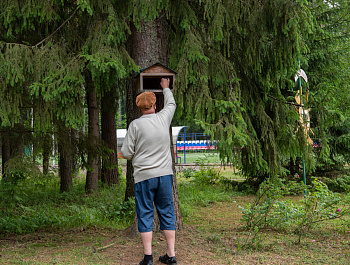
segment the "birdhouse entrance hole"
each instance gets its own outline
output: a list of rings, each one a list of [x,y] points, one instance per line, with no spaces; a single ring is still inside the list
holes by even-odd
[[[151,76],[153,77],[143,76],[143,88],[141,88],[145,91],[162,90],[161,85],[160,87],[161,78],[170,78],[170,89],[173,89],[173,76],[163,76],[157,77]]]
[[[162,89],[160,85],[161,79],[164,78],[168,78],[170,79],[170,83],[169,87],[172,91],[173,85],[175,80],[176,72],[165,66],[159,63],[157,63],[147,68],[141,70],[137,75],[139,88],[139,92],[155,92],[162,93]]]

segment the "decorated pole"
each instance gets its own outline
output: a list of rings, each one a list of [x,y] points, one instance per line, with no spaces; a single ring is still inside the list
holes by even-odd
[[[300,108],[299,114],[300,112],[304,123],[304,111],[302,101],[302,93],[301,78],[303,78],[307,83],[307,76],[305,72],[301,69],[299,69],[298,73],[295,78],[298,82],[299,96],[299,103],[300,105],[299,110]],[[303,175],[303,180],[305,186],[306,184],[306,178],[305,161],[303,157],[302,161]],[[307,191],[305,187],[304,194],[305,199],[307,196]],[[307,127],[305,130],[306,134],[307,132]]]

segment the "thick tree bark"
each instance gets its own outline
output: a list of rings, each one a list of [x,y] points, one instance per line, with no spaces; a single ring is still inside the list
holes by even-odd
[[[139,117],[140,113],[136,105],[135,98],[136,100],[136,91],[134,91],[133,87],[135,88],[136,84],[134,78],[131,78],[127,85],[126,104],[127,122],[127,126],[135,119]],[[131,161],[127,161],[126,174],[126,184],[125,199],[123,200],[127,201],[132,197],[134,196],[134,185],[133,168],[132,163]]]
[[[70,190],[73,185],[72,178],[71,152],[70,137],[70,129],[65,126],[63,122],[59,122],[58,135],[58,141],[59,163],[60,186],[60,192],[65,192]]]
[[[166,30],[164,18],[159,18],[151,22],[141,22],[141,32],[134,27],[133,26],[132,39],[132,49],[131,56],[137,65],[141,67],[141,69],[150,66],[155,63],[159,62],[168,65],[168,52]],[[127,124],[129,125],[131,121],[139,117],[140,113],[136,105],[135,101],[137,94],[137,80],[133,79],[132,85],[127,93]],[[176,217],[176,229],[182,229],[182,222],[179,205],[178,198],[177,185],[175,171],[175,161],[173,149],[172,150],[172,154],[174,174],[173,183],[173,192]],[[128,160],[127,171],[127,184],[126,193],[131,194],[131,189],[133,193],[133,186],[134,186],[132,174],[133,174],[131,164]],[[164,99],[162,93],[157,96],[157,111],[161,110],[164,105]],[[159,221],[155,211],[155,216],[153,226],[153,231],[159,230]],[[136,223],[129,230],[129,235],[136,235],[135,230],[137,230]]]
[[[131,56],[135,63],[142,68],[145,68],[157,62],[168,63],[168,59],[166,35],[164,24],[164,19],[157,19],[156,21],[150,22],[141,22],[141,31],[138,31],[133,25],[132,30],[132,35],[131,46],[132,44]],[[131,84],[128,88],[127,95],[127,126],[135,119],[139,118],[141,114],[135,102],[138,91],[137,90],[137,79],[132,78]],[[132,196],[134,191],[134,185],[132,165],[129,160],[127,163],[127,186],[126,190],[129,195],[124,197],[127,200],[129,196]],[[157,96],[157,108],[160,109],[159,104],[159,96]]]
[[[88,137],[91,144],[91,148],[89,148],[88,155],[88,167],[86,178],[86,184],[85,189],[88,193],[92,192],[97,191],[98,187],[99,156],[97,151],[97,147],[99,140],[99,111],[96,92],[94,84],[92,78],[91,74],[88,70],[85,74],[86,88],[87,92],[88,114]]]
[[[102,165],[101,180],[108,186],[119,183],[119,181],[117,151],[116,123],[116,116],[115,118],[116,110],[116,91],[107,91],[102,98],[101,107],[101,124],[102,132],[101,137],[105,144],[108,149],[108,153],[105,153],[102,160]]]

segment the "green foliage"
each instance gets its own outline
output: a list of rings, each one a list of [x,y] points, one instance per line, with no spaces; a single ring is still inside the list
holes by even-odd
[[[37,165],[33,162],[31,158],[27,156],[16,156],[8,161],[5,165],[5,172],[4,176],[1,180],[0,192],[2,195],[3,204],[4,203],[9,205],[21,203],[27,198],[26,187],[30,182],[36,183],[39,181],[44,184],[49,176],[44,177]]]
[[[182,176],[192,181],[205,186],[210,185],[217,184],[221,177],[220,168],[214,166],[208,165],[202,161],[203,162],[197,162],[196,165],[199,169],[187,168],[181,170]]]
[[[55,177],[51,176],[41,180],[29,175],[24,179],[20,179],[15,187],[15,195],[18,194],[19,199],[14,199],[13,192],[8,189],[8,184],[2,185],[0,190],[2,199],[0,203],[0,233],[16,233],[20,234],[34,232],[40,230],[54,230],[61,229],[63,230],[91,226],[118,228],[126,227],[132,223],[135,213],[135,206],[133,198],[124,203],[124,195],[125,181],[119,186],[115,186],[100,189],[98,193],[85,196],[85,183],[83,179],[75,178],[73,187],[70,192],[60,193],[58,188],[59,180]]]
[[[77,154],[84,160],[89,150],[91,154],[99,153],[100,142],[90,141],[88,146],[82,146],[87,142],[85,136],[75,144],[68,140],[69,136],[62,137],[58,135],[60,131],[73,129],[85,134],[86,119],[85,121],[87,87],[94,86],[99,102],[107,92],[113,91],[115,96],[113,100],[117,101],[122,94],[125,87],[125,80],[130,77],[131,73],[138,70],[127,50],[127,41],[131,31],[129,27],[129,19],[132,13],[133,1],[93,1],[87,0],[77,1],[36,0],[32,1],[2,1],[0,6],[3,11],[0,17],[0,81],[0,129],[9,132],[15,131],[17,126],[27,119],[26,130],[34,133],[34,137],[28,143],[40,146],[41,136],[46,133],[53,135],[55,148],[57,148],[57,142],[72,154],[75,159]],[[84,161],[80,162],[85,166]]]
[[[238,194],[236,191],[227,191],[223,186],[215,185],[203,185],[197,182],[189,181],[179,181],[178,183],[179,199],[181,212],[181,216],[186,219],[190,220],[196,212],[197,207],[207,207],[214,204],[218,202],[223,202],[232,201],[232,197]]]
[[[178,71],[175,92],[178,104],[177,114],[183,121],[190,122],[193,117],[212,138],[219,141],[218,147],[222,161],[238,163],[246,175],[261,177],[283,173],[283,167],[280,158],[284,156],[296,157],[306,153],[304,136],[300,134],[294,135],[297,130],[299,117],[292,106],[284,104],[294,88],[293,77],[298,67],[298,58],[306,50],[305,41],[313,29],[311,10],[306,1],[257,1],[251,0],[243,4],[239,1],[201,1],[200,5],[186,4],[176,9],[176,14],[170,16],[177,33],[171,36],[174,43],[170,62]],[[176,44],[181,43],[183,48],[179,50]],[[242,153],[238,148],[243,147]]]
[[[197,171],[193,168],[191,167],[187,167],[189,168],[180,168],[179,174],[180,172],[181,176],[187,179],[189,179],[193,177],[195,176],[193,175],[195,175]]]
[[[264,179],[271,176],[288,174],[282,162],[290,158],[302,157],[306,160],[307,171],[312,172],[316,167],[326,170],[340,168],[350,161],[349,112],[349,43],[347,31],[349,27],[348,0],[340,0],[334,5],[328,1],[278,0],[219,1],[215,0],[188,1],[168,0],[99,1],[83,0],[79,1],[36,0],[32,1],[1,1],[0,10],[4,10],[0,19],[0,129],[13,130],[32,110],[33,125],[27,124],[26,128],[37,133],[56,131],[57,120],[61,121],[68,127],[80,130],[85,125],[84,108],[87,82],[93,81],[99,100],[109,91],[114,90],[122,96],[127,77],[139,69],[130,56],[131,24],[141,30],[141,21],[153,21],[162,17],[166,17],[171,69],[177,69],[178,74],[174,85],[177,104],[177,119],[185,123],[196,123],[209,135],[218,142],[221,161],[237,164],[247,177]],[[310,91],[307,107],[311,107],[311,126],[322,147],[314,155],[307,146],[304,134],[300,128],[299,116],[293,105],[296,88],[294,77],[299,67],[299,62],[309,77],[309,82],[301,85]],[[90,73],[93,80],[86,80],[86,72]]]
[[[62,120],[66,126],[76,129],[81,128],[84,124],[84,102],[86,82],[84,72],[87,68],[91,71],[94,84],[100,97],[107,91],[114,89],[121,93],[123,86],[121,80],[127,78],[137,68],[127,52],[125,43],[130,30],[125,18],[130,15],[129,2],[101,1],[43,1],[37,0],[20,4],[9,1],[1,2],[1,8],[5,13],[0,18],[0,76],[0,126],[7,126],[11,129],[23,120],[23,115],[20,110],[25,109],[33,112],[33,128],[27,128],[39,133],[53,130],[52,125],[58,120]]]
[[[324,182],[331,191],[336,192],[350,192],[350,176],[346,175],[341,176],[336,178],[328,178],[326,177],[322,178],[322,182]]]
[[[341,198],[340,194],[331,192],[324,183],[321,182],[316,179],[312,182],[313,186],[308,192],[308,196],[302,202],[301,214],[302,216],[298,221],[295,230],[296,233],[299,234],[299,239],[313,228],[314,228],[317,223],[323,222],[329,220],[333,220],[341,218],[350,214],[350,208],[346,201]]]
[[[266,179],[260,186],[255,198],[252,203],[248,204],[247,207],[239,207],[242,211],[242,219],[248,229],[253,230],[264,228],[268,225],[267,220],[277,201],[283,198],[283,194],[284,195],[290,194],[291,191],[300,193],[302,191],[302,187],[303,186],[299,185],[299,190],[296,190],[295,183],[294,181],[289,184],[285,184],[279,179]]]
[[[307,40],[307,44],[310,49],[304,56],[303,67],[309,78],[309,85],[310,96],[309,105],[313,106],[310,113],[314,136],[318,141],[320,147],[316,153],[317,165],[316,171],[329,171],[343,169],[344,165],[349,162],[349,150],[350,146],[349,137],[349,78],[350,74],[349,61],[349,39],[348,32],[350,17],[348,10],[348,1],[341,0],[334,3],[330,3],[320,0],[309,3],[314,14],[313,18],[315,27],[314,33]]]
[[[177,30],[172,38],[173,42],[171,64],[179,70],[175,91],[178,102],[178,119],[187,124],[195,121],[204,128],[206,132],[219,142],[218,148],[223,161],[239,163],[246,176],[263,178],[277,174],[284,175],[286,172],[281,161],[286,158],[305,157],[308,172],[312,172],[316,167],[326,170],[349,163],[348,119],[349,85],[348,59],[349,43],[347,33],[349,22],[348,1],[338,1],[333,6],[326,1],[311,1],[246,1],[244,5],[237,1],[201,1],[200,5],[185,4],[176,10],[177,14],[170,17]],[[314,157],[310,151],[300,128],[299,116],[295,108],[287,103],[293,103],[297,87],[293,80],[300,61],[309,78],[309,83],[302,82],[302,86],[310,91],[308,106],[314,106],[311,110],[312,121],[311,125],[321,147]],[[344,128],[335,135],[333,126]],[[178,50],[178,43],[182,43],[183,49]],[[243,147],[242,153],[236,147]],[[333,116],[335,110],[337,115]]]
[[[331,192],[324,183],[315,178],[312,183],[312,186],[305,186],[301,183],[296,187],[294,182],[291,186],[285,184],[279,180],[266,180],[261,185],[254,201],[245,207],[240,207],[242,211],[242,220],[247,228],[253,236],[247,242],[251,244],[252,240],[256,240],[260,230],[266,228],[271,228],[280,231],[287,231],[295,233],[299,236],[299,240],[314,228],[322,222],[333,221],[350,215],[350,208],[348,196],[342,197],[340,194]],[[291,199],[284,198],[285,195],[289,194],[292,189],[294,192],[297,187],[300,194],[305,188],[307,192],[307,196],[297,202]]]
[[[225,186],[220,182],[223,178],[219,168],[207,164],[202,161],[197,163],[198,168],[189,167],[180,169],[178,176],[180,177],[178,184],[180,206],[181,212],[181,216],[186,219],[190,219],[196,212],[196,207],[206,207],[215,203],[225,201],[231,201],[233,196],[239,193],[233,190],[227,190]]]
[[[66,211],[57,211],[57,209],[53,209],[50,207],[43,207],[39,209],[33,209],[29,207],[21,206],[16,210],[21,214],[20,216],[12,215],[6,212],[2,212],[0,216],[0,231],[7,233],[10,232],[20,234],[27,233],[31,233],[39,230],[46,229],[51,229],[60,227],[63,228],[71,228],[80,227],[87,224],[94,223],[95,219],[96,212],[88,209],[84,207],[68,206]]]

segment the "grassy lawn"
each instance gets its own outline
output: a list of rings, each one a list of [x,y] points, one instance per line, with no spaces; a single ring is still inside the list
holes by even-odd
[[[272,229],[261,230],[255,242],[251,244],[246,244],[250,236],[241,221],[242,213],[239,206],[245,206],[254,199],[253,195],[244,194],[220,185],[205,185],[183,177],[181,171],[178,175],[178,190],[184,226],[183,230],[177,232],[176,253],[179,263],[183,265],[192,264],[211,264],[215,265],[226,264],[350,264],[350,220],[348,215],[345,220],[333,220],[320,223],[306,234],[299,244],[297,235],[287,231],[279,231]],[[89,224],[83,222],[73,226],[46,227],[33,232],[16,233],[0,233],[0,264],[138,264],[143,254],[141,239],[128,237],[125,229],[130,223],[118,219],[124,215],[109,216],[111,221],[106,220],[98,216],[94,209],[99,209],[107,212],[112,210],[113,202],[117,203],[117,197],[123,195],[122,188],[117,188],[103,191],[96,195],[86,196],[81,189],[65,197],[55,193],[53,201],[46,197],[44,192],[38,193],[42,199],[28,199],[32,203],[25,206],[30,207],[43,214],[39,209],[45,206],[39,201],[46,203],[46,209],[56,209],[63,215],[67,214],[67,220],[76,220],[72,217],[76,211],[81,215],[85,214],[90,215]],[[164,254],[166,249],[166,244],[163,233],[155,233],[153,241],[153,249],[155,260],[154,264],[159,264],[157,257]],[[221,173],[229,178],[238,179],[237,175],[232,168],[222,169]],[[303,197],[298,195],[287,197],[293,201],[298,201]],[[0,204],[1,219],[7,210],[4,205]],[[64,208],[71,208],[73,204],[77,207],[66,212]],[[31,214],[33,218],[38,217],[35,212]]]
[[[296,244],[296,235],[279,233],[272,231],[266,231],[260,235],[261,246],[257,248],[238,249],[238,241],[248,235],[241,229],[239,205],[246,204],[250,201],[250,196],[233,196],[232,201],[212,202],[207,205],[195,205],[195,211],[185,218],[184,229],[177,233],[177,242],[176,247],[179,264],[329,264],[350,264],[350,248],[349,235],[338,232],[338,228],[330,224],[322,226],[303,239],[300,244]],[[124,264],[137,264],[142,256],[142,246],[140,238],[127,238],[122,230],[112,230],[95,227],[88,227],[83,229],[53,232],[40,232],[14,237],[1,238],[0,257],[1,264]],[[154,256],[162,255],[166,248],[164,237],[161,233],[155,233],[153,246]],[[110,245],[110,247],[98,252],[93,249]]]
[[[182,153],[178,153],[178,157],[182,158],[180,159],[182,160],[178,159],[177,161],[179,164],[183,163],[189,164],[192,163],[202,162],[209,163],[220,163],[219,154],[217,153],[209,152],[211,153],[201,152],[196,153],[190,152],[186,152],[186,161],[185,159],[185,155],[182,151]]]
[[[176,161],[178,165],[184,164],[203,163],[216,163],[220,164],[219,154],[211,151],[210,153],[204,152],[200,152],[196,153],[192,152],[186,152],[186,161],[183,151],[181,154],[179,151],[178,156],[179,157]],[[123,165],[127,163],[125,159],[120,159],[120,163]]]

